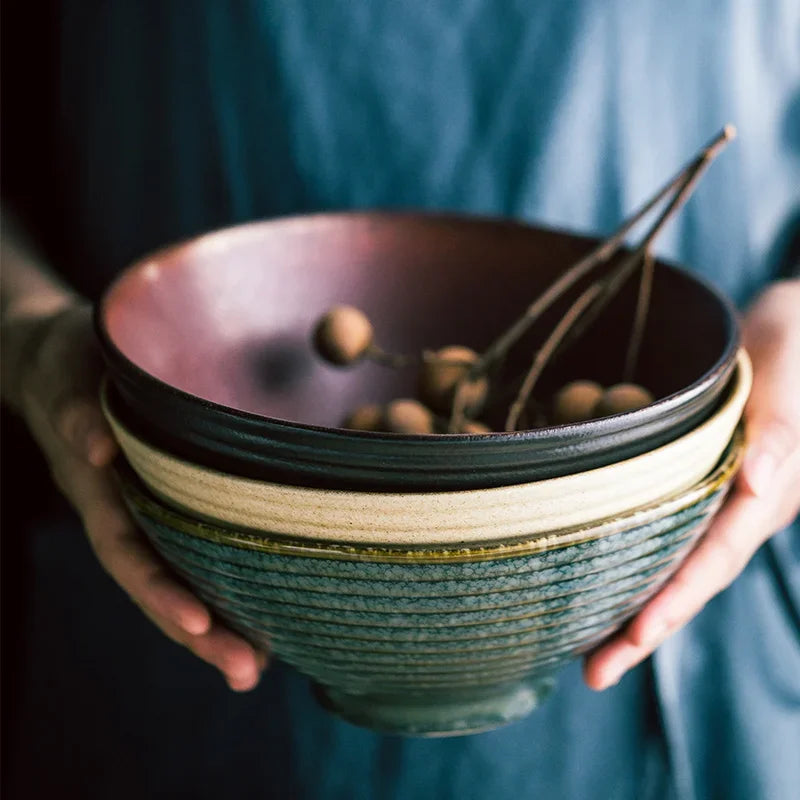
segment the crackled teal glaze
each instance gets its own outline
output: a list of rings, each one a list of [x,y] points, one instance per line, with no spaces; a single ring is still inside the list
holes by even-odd
[[[430,665],[438,663],[480,662],[506,660],[536,652],[548,645],[557,646],[566,639],[572,640],[579,635],[592,635],[597,631],[628,616],[636,606],[630,605],[524,635],[519,635],[502,639],[495,637],[476,642],[469,639],[459,642],[418,645],[407,647],[393,643],[365,641],[357,642],[343,642],[334,637],[310,636],[294,636],[283,631],[271,633],[270,640],[283,652],[307,653],[324,659],[326,663],[357,662],[361,665],[420,663]]]
[[[193,572],[174,566],[198,591],[214,601],[223,601],[232,607],[250,611],[266,607],[291,607],[296,614],[305,614],[307,610],[335,611],[338,619],[371,620],[378,624],[400,619],[417,624],[445,624],[467,619],[470,613],[489,618],[496,614],[502,618],[536,613],[541,601],[560,598],[576,598],[584,589],[595,588],[603,589],[609,594],[635,587],[668,567],[681,551],[674,549],[658,562],[640,569],[630,568],[607,575],[588,576],[515,592],[487,592],[483,594],[436,598],[393,598],[390,603],[378,597],[326,594],[304,590],[300,587],[291,592],[272,589],[265,589],[257,595],[248,594],[226,585],[213,583]]]
[[[650,523],[604,537],[566,547],[547,550],[522,557],[499,558],[495,560],[454,563],[417,563],[413,564],[381,563],[359,560],[318,559],[294,558],[219,544],[204,538],[184,535],[166,525],[156,526],[152,533],[164,547],[173,542],[180,553],[185,553],[196,559],[199,565],[211,569],[223,569],[236,575],[238,567],[254,569],[259,572],[317,577],[368,579],[380,584],[412,581],[416,583],[490,578],[536,572],[548,567],[576,566],[586,559],[622,551],[626,553],[634,546],[702,518],[717,505],[724,490],[720,489],[695,505]]]
[[[440,579],[436,581],[423,581],[409,577],[392,581],[377,581],[353,577],[287,573],[276,570],[216,562],[190,552],[178,542],[171,542],[167,535],[158,535],[159,548],[165,556],[186,571],[212,583],[220,582],[232,586],[238,586],[243,593],[259,593],[262,588],[291,590],[299,585],[313,591],[339,594],[390,597],[442,597],[484,593],[487,589],[487,576],[465,577],[461,579]],[[680,547],[684,538],[696,534],[699,520],[695,519],[660,535],[653,536],[624,549],[536,570],[530,569],[492,577],[492,590],[498,592],[525,589],[592,575],[630,567],[637,569],[651,559],[655,561],[671,546]],[[531,558],[540,563],[544,560]]]
[[[428,625],[424,621],[417,626],[388,626],[377,622],[371,625],[350,624],[348,620],[339,618],[334,621],[301,617],[290,610],[248,614],[240,608],[232,609],[223,601],[215,599],[215,606],[224,614],[235,618],[252,630],[263,632],[279,630],[289,633],[331,635],[342,641],[366,641],[406,643],[481,641],[488,638],[511,637],[550,627],[561,621],[567,622],[585,613],[585,602],[564,605],[560,598],[541,603],[542,608],[553,607],[551,611],[538,611],[534,614],[515,619],[506,619],[496,622],[479,621],[464,625]],[[597,593],[601,598],[592,603],[592,608],[596,613],[617,608],[631,602],[638,604],[655,592],[667,575],[644,585],[606,598]]]

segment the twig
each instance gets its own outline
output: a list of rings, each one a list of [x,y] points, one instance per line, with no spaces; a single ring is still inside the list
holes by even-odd
[[[620,279],[610,284],[607,290],[597,294],[597,306],[600,311],[626,279],[644,252],[666,222],[688,197],[697,180],[722,147],[736,135],[735,127],[727,124],[701,151],[693,160],[672,178],[648,201],[624,222],[616,232],[566,271],[538,298],[526,310],[514,323],[487,348],[456,387],[448,430],[454,432],[459,430],[464,420],[467,382],[483,374],[515,344],[541,315],[577,282],[598,266],[607,262],[617,252],[627,233],[673,190],[677,190],[672,200],[645,237],[642,246],[616,271]],[[576,339],[597,315],[592,310],[592,318],[570,337],[566,344]]]
[[[636,249],[611,272],[605,282],[605,287],[592,307],[576,324],[565,343],[566,346],[579,338],[596,319],[640,264],[644,255],[665,225],[689,198],[702,175],[721,150],[735,135],[735,128],[729,124],[706,148],[696,161],[668,204],[650,228]]]
[[[394,368],[402,368],[416,366],[424,363],[436,364],[442,366],[461,366],[466,367],[470,366],[475,362],[457,359],[445,359],[438,357],[434,351],[426,350],[418,354],[399,354],[387,352],[377,345],[373,344],[366,351],[365,356],[370,360],[382,366]]]
[[[726,142],[735,136],[735,127],[727,124],[701,151],[694,159],[673,177],[649,200],[635,212],[606,240],[562,274],[509,328],[494,341],[474,364],[471,371],[473,377],[484,372],[489,364],[502,355],[526,332],[532,323],[578,281],[596,267],[606,262],[615,254],[628,232],[673,190],[686,183],[702,164],[711,160]]]
[[[510,408],[505,422],[505,431],[510,432],[516,430],[519,418],[527,403],[531,393],[537,381],[552,355],[575,322],[603,290],[605,284],[601,281],[597,281],[587,288],[570,307],[553,330],[537,353],[514,402]]]
[[[629,382],[633,380],[646,324],[652,290],[654,267],[654,260],[651,252],[647,250],[644,254],[637,303],[623,371],[623,381]]]
[[[369,360],[382,366],[394,368],[402,368],[419,365],[420,359],[419,355],[396,354],[385,351],[377,345],[373,344],[367,350],[365,355]]]

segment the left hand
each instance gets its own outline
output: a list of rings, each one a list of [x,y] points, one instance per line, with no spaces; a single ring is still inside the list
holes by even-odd
[[[754,382],[746,410],[749,445],[734,491],[704,537],[668,583],[618,635],[586,658],[583,675],[589,687],[600,691],[617,683],[624,673],[646,658],[667,638],[696,616],[708,601],[725,588],[738,576],[760,545],[794,519],[800,509],[800,279],[774,283],[757,301],[743,320],[743,342],[754,364]]]

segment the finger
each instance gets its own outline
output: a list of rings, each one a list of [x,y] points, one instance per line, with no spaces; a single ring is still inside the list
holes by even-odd
[[[231,688],[237,691],[249,690],[257,684],[259,674],[267,665],[266,655],[257,651],[243,639],[220,625],[213,625],[210,613],[206,606],[174,578],[162,560],[137,530],[123,506],[115,485],[107,472],[82,463],[72,456],[73,463],[64,481],[66,492],[81,514],[90,543],[100,563],[146,615],[174,640],[183,644],[201,658],[217,667],[225,674]]]
[[[235,691],[249,691],[255,688],[266,665],[266,654],[258,651],[243,639],[221,625],[215,625],[207,635],[192,638],[189,647],[199,658],[216,665],[225,676],[230,688]]]
[[[741,483],[752,493],[763,497],[771,493],[777,476],[800,447],[800,328],[798,324],[798,302],[800,298],[800,281],[793,283],[778,284],[762,296],[746,317],[743,329],[743,341],[751,356],[754,368],[752,389],[746,408],[749,444],[742,470]]]
[[[95,466],[103,466],[109,463],[116,453],[116,442],[99,406],[98,393],[103,367],[91,324],[91,310],[88,305],[74,308],[57,315],[45,324],[39,337],[40,344],[22,375],[22,404],[27,417],[44,417],[48,423],[45,435],[54,434],[66,442],[76,455]]]
[[[716,518],[708,532],[669,582],[615,639],[600,648],[586,659],[584,670],[585,679],[590,688],[601,690],[617,683],[624,673],[647,657],[667,638],[681,628],[703,608],[707,602],[730,583],[739,574],[768,533],[769,508],[764,502],[745,492],[737,492]]]
[[[754,420],[752,424],[751,443],[743,464],[741,477],[744,484],[751,493],[760,497],[767,497],[772,491],[776,483],[776,479],[800,448],[800,436],[792,425],[780,419],[771,419],[767,421]]]
[[[56,483],[81,516],[90,544],[102,566],[137,604],[152,610],[188,632],[196,634],[206,632],[212,623],[209,611],[194,595],[172,578],[171,574],[160,558],[139,533],[126,510],[108,469],[95,468],[77,457],[53,429],[42,407],[34,406],[29,415],[31,427],[46,453]]]
[[[117,446],[109,426],[104,417],[97,401],[93,398],[73,397],[61,401],[54,413],[53,426],[69,445],[77,455],[96,467],[103,467],[110,463],[117,451]]]
[[[186,588],[176,581],[164,563],[136,529],[126,513],[120,507],[109,504],[91,506],[83,515],[88,538],[98,559],[103,567],[136,603],[162,618],[166,619],[187,633],[196,635],[206,633],[211,627],[210,611]]]
[[[269,662],[266,653],[256,649],[240,637],[221,625],[215,624],[209,631],[202,635],[191,635],[176,627],[171,621],[143,608],[145,614],[167,636],[188,649],[195,655],[221,672],[232,690],[242,692],[251,690],[257,686],[261,675]]]
[[[189,633],[197,634],[207,631],[211,624],[210,612],[191,592],[175,580],[162,560],[137,530],[126,509],[108,470],[95,468],[85,463],[65,449],[51,462],[53,472],[61,488],[81,516],[90,544],[103,567],[135,602],[170,620]]]

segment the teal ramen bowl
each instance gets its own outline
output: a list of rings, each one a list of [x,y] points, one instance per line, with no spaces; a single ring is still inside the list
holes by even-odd
[[[739,430],[713,473],[690,489],[659,503],[579,528],[565,529],[527,540],[519,539],[456,549],[396,549],[301,540],[210,524],[171,508],[151,494],[124,461],[117,468],[119,482],[129,510],[157,550],[221,619],[259,647],[267,649],[311,679],[322,705],[353,723],[388,733],[425,736],[462,734],[490,729],[525,716],[546,697],[560,668],[593,648],[620,628],[672,575],[711,522],[739,466],[743,437]]]

